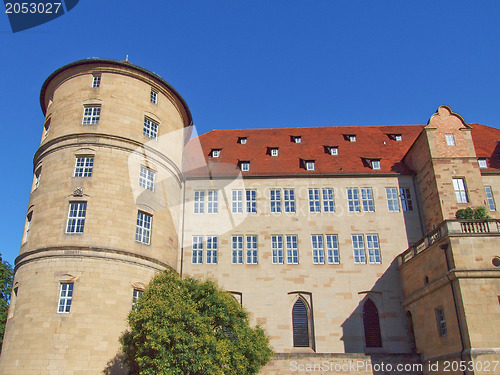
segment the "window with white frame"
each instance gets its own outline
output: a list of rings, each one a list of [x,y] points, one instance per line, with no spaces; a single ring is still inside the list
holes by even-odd
[[[326,235],[326,237],[327,260],[329,264],[339,264],[340,262],[339,250],[338,241],[338,236],[336,235]]]
[[[329,150],[330,155],[335,156],[339,155],[338,154],[338,147],[334,146],[332,147],[330,147]]]
[[[488,168],[487,163],[487,162],[486,158],[479,158],[478,160],[479,168],[484,169]]]
[[[239,235],[237,236],[232,236],[232,263],[235,264],[242,264],[243,262],[243,236]]]
[[[281,190],[279,189],[270,189],[270,209],[271,213],[281,213]]]
[[[39,167],[35,172],[34,179],[33,190],[36,190],[39,186],[40,182],[41,174],[42,167]]]
[[[207,213],[212,214],[217,214],[218,212],[218,191],[216,190],[209,190],[207,193]]]
[[[257,212],[256,208],[257,200],[257,196],[256,198],[257,193],[256,190],[247,189],[245,192],[246,200],[246,212],[249,213],[255,213]]]
[[[321,211],[320,200],[320,194],[319,189],[310,189],[308,190],[309,194],[309,212],[313,213],[314,212],[319,212]]]
[[[217,264],[218,262],[218,237],[216,236],[207,236],[206,241],[206,263],[209,264]]]
[[[295,144],[301,143],[301,139],[302,140],[300,136],[293,136],[292,138],[292,142],[297,143]]]
[[[258,262],[258,246],[257,235],[247,235],[246,238],[246,263],[249,264],[257,264]]]
[[[57,313],[69,313],[70,311],[72,301],[74,284],[72,283],[61,283],[60,286],[60,290],[59,297]]]
[[[453,181],[453,185],[457,201],[457,203],[468,203],[468,198],[466,189],[465,184],[465,180],[462,178],[454,178]]]
[[[70,202],[69,207],[68,217],[66,229],[66,233],[71,234],[78,234],[84,232],[84,227],[86,214],[87,202]]]
[[[381,164],[380,160],[378,160],[374,159],[376,160],[371,160],[371,168],[374,170],[380,170],[381,168]]]
[[[314,171],[315,169],[315,161],[313,160],[308,160],[310,161],[305,161],[306,170],[309,171]]]
[[[295,211],[295,196],[294,189],[283,189],[284,205],[284,212],[289,213],[294,213]]]
[[[488,205],[490,211],[496,211],[496,205],[494,199],[492,190],[491,186],[486,186],[484,187],[485,191]]]
[[[192,243],[192,264],[202,264],[203,262],[203,236],[193,236]]]
[[[245,145],[247,142],[247,137],[239,137],[238,139],[238,143],[243,144],[241,145]]]
[[[402,135],[400,134],[394,134],[394,140],[398,141],[402,141]]]
[[[386,188],[386,194],[388,205],[389,212],[398,212],[400,211],[399,206],[398,192],[397,188]]]
[[[243,213],[243,190],[232,190],[232,213]]]
[[[26,217],[24,239],[23,243],[28,241],[29,236],[30,232],[31,223],[33,214],[32,210],[31,213],[30,211]]]
[[[359,200],[358,189],[356,188],[347,188],[348,208],[350,213],[351,212],[360,212],[360,205]]]
[[[297,264],[299,263],[298,254],[298,244],[297,235],[286,235],[286,243],[287,263],[290,264]]]
[[[456,145],[454,135],[452,134],[446,134],[445,136],[446,142],[448,146],[454,146]]]
[[[155,177],[155,172],[147,167],[141,166],[140,171],[139,182],[139,186],[148,190],[153,191],[154,191]]]
[[[271,237],[272,247],[272,263],[275,264],[282,264],[284,263],[283,250],[283,236],[281,235],[274,235]]]
[[[312,249],[313,263],[316,264],[324,264],[324,255],[323,236],[321,235],[312,235]]]
[[[349,142],[356,142],[356,135],[348,135],[348,138]]]
[[[77,156],[75,162],[74,177],[91,177],[93,169],[94,160],[94,156]]]
[[[158,93],[155,90],[151,89],[150,98],[151,103],[156,104],[157,104],[158,97]]]
[[[380,251],[379,244],[378,235],[374,234],[367,234],[366,237],[367,248],[369,257],[369,263],[379,264],[381,261]]]
[[[204,213],[205,195],[205,191],[201,190],[195,190],[194,193],[194,213],[197,214],[202,214]]]
[[[144,121],[143,134],[147,137],[154,140],[157,140],[158,134],[158,130],[159,124],[156,122],[146,117],[145,116]]]
[[[132,310],[136,311],[138,304],[138,302],[143,293],[143,290],[137,289],[133,289],[132,307]]]
[[[323,188],[322,190],[323,208],[324,212],[335,212],[334,193],[334,192],[333,188]]]
[[[365,212],[374,212],[374,204],[372,188],[361,188],[361,200],[364,213]]]
[[[219,158],[220,156],[221,150],[219,149],[212,149],[211,152],[211,156],[214,158]]]
[[[439,336],[445,336],[447,333],[447,326],[444,311],[445,310],[441,307],[435,309],[436,320],[437,324],[438,332]]]
[[[270,151],[270,155],[273,157],[277,157],[278,155],[278,148],[271,148]]]
[[[92,87],[94,88],[98,88],[100,87],[101,79],[101,75],[93,75]]]
[[[82,124],[85,125],[98,124],[100,118],[101,106],[99,105],[90,105],[88,106],[84,106],[84,112]]]
[[[248,161],[244,161],[240,162],[240,170],[243,172],[248,172],[250,169],[250,162]]]
[[[412,197],[411,192],[409,188],[400,188],[400,191],[401,203],[403,211],[411,211],[413,210]]]
[[[362,264],[366,263],[365,252],[363,235],[352,235],[353,252],[354,256],[354,260],[355,264]]]
[[[135,241],[141,243],[148,245],[150,244],[151,233],[152,221],[152,215],[148,214],[144,212],[138,211],[136,226],[136,230]]]

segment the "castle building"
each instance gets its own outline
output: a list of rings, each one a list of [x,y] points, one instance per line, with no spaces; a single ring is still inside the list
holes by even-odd
[[[425,125],[217,130],[192,138],[192,117],[184,99],[163,78],[128,62],[89,58],[64,66],[49,76],[41,89],[41,106],[45,116],[41,144],[34,157],[34,178],[20,254],[16,260],[14,286],[0,362],[0,374],[121,374],[119,336],[126,328],[126,316],[154,273],[169,268],[186,275],[215,280],[248,310],[252,322],[265,328],[276,355],[261,374],[286,374],[296,372],[374,374],[382,363],[401,373],[500,374],[500,334],[500,219],[495,200],[500,194],[500,129],[467,123],[447,106],[441,106]],[[491,219],[473,220],[456,219],[456,210],[485,206]]]

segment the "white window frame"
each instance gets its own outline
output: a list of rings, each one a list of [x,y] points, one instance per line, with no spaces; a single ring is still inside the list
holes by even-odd
[[[83,125],[93,125],[98,124],[100,119],[101,105],[85,105],[84,108],[84,112],[82,122]]]
[[[361,201],[363,209],[363,212],[375,212],[374,205],[374,201],[372,188],[360,188],[361,192]]]
[[[60,283],[59,294],[57,313],[66,314],[70,313],[71,306],[72,302],[74,287],[74,283]]]
[[[333,146],[329,148],[329,151],[330,155],[334,156],[338,156],[338,147],[333,147]]]
[[[250,169],[250,162],[248,161],[242,161],[240,164],[240,170],[243,172],[248,172]]]
[[[448,146],[454,146],[456,145],[455,138],[453,134],[445,134],[445,136],[446,142]]]
[[[360,212],[360,210],[359,193],[358,188],[347,188],[348,212]]]
[[[158,102],[158,92],[153,89],[151,89],[150,98],[150,102],[154,104],[157,104]]]
[[[246,235],[246,263],[249,264],[257,264],[258,262],[258,236],[256,235]]]
[[[243,213],[243,191],[242,189],[238,189],[236,190],[232,190],[232,213]]]
[[[155,177],[156,173],[152,169],[142,166],[140,168],[139,182],[139,186],[143,188],[151,191],[154,192],[155,181]]]
[[[490,186],[486,186],[484,187],[488,205],[490,211],[496,211],[496,206],[493,194],[492,187]]]
[[[469,202],[468,197],[465,180],[464,178],[453,178],[453,185],[457,201],[457,203],[467,203]]]
[[[144,291],[143,290],[134,288],[133,290],[132,303],[132,310],[136,310],[138,302]]]
[[[366,241],[367,249],[368,253],[369,263],[374,264],[380,264],[381,262],[381,257],[379,239],[377,234],[367,234],[366,237]]]
[[[394,137],[395,140],[399,142],[402,141],[402,135],[400,134],[395,134]]]
[[[147,137],[156,141],[158,137],[158,133],[159,123],[147,117],[144,117],[143,135]]]
[[[327,212],[332,213],[330,212],[335,212],[335,206],[334,189],[332,188],[322,188],[322,190],[323,212]]]
[[[376,160],[371,160],[371,166],[372,170],[380,170],[381,168],[381,162],[382,161],[374,159]]]
[[[324,250],[323,235],[313,235],[311,236],[312,244],[312,250],[313,264],[323,264],[325,263],[324,254]]]
[[[305,161],[306,170],[309,171],[314,171],[315,169],[315,161],[313,160],[309,160],[311,161]]]
[[[92,176],[94,161],[94,156],[76,156],[75,160],[75,164],[74,173],[73,177],[90,177]]]
[[[192,264],[203,264],[203,236],[196,235],[192,237]]]
[[[338,235],[328,234],[327,233],[325,240],[327,252],[327,260],[329,264],[340,264],[339,244],[338,243]]]
[[[217,214],[218,212],[218,191],[216,190],[208,190],[207,193],[207,213],[210,214]]]
[[[284,262],[283,249],[284,248],[283,243],[283,235],[272,235],[271,237],[272,249],[272,263],[275,264],[283,264]]]
[[[195,190],[194,193],[194,213],[197,214],[204,214],[205,196],[205,191],[203,190]]]
[[[308,188],[309,208],[309,212],[312,213],[321,212],[320,193],[320,189],[318,188],[310,188],[309,190]]]
[[[410,188],[404,188],[403,186],[400,190],[401,203],[403,212],[412,211],[413,211],[413,204],[411,192]]]
[[[364,236],[360,234],[354,234],[351,236],[353,248],[354,263],[357,264],[366,264],[366,259],[364,241]]]
[[[349,142],[356,142],[356,135],[349,135],[348,138],[349,138]]]
[[[221,150],[219,149],[212,149],[211,154],[212,157],[215,158],[219,158],[220,156]]]
[[[216,236],[207,236],[206,239],[206,263],[209,264],[217,264],[218,262],[218,237]]]
[[[282,208],[281,193],[281,189],[277,188],[279,189],[270,189],[270,212],[273,213],[280,213],[282,212]]]
[[[398,194],[398,189],[394,187],[386,187],[386,195],[388,204],[388,208],[389,212],[398,212],[400,211]]]
[[[138,211],[136,224],[136,228],[135,241],[146,245],[150,245],[151,238],[152,224],[152,220],[153,216],[147,213],[142,211]]]
[[[278,155],[278,148],[271,148],[270,153],[272,157],[277,157]]]
[[[283,188],[283,194],[284,212],[287,213],[295,213],[295,193],[294,189],[289,189],[285,188],[284,190]]]
[[[479,158],[478,160],[478,164],[480,169],[487,169],[488,167],[486,158]]]
[[[93,75],[92,88],[99,88],[101,83],[101,75]]]
[[[236,236],[232,236],[232,264],[243,264],[243,235],[234,235]]]
[[[287,235],[285,236],[286,242],[286,243],[287,264],[297,264],[299,263],[298,250],[298,236],[296,235]]]
[[[302,136],[294,136],[293,138],[293,142],[297,144],[301,143],[302,138],[300,137]]]
[[[247,137],[240,137],[239,139],[239,143],[243,145],[245,145],[247,142]]]
[[[257,191],[254,189],[246,189],[245,192],[245,200],[246,212],[249,213],[257,213]]]
[[[70,202],[69,205],[68,215],[66,229],[65,233],[70,234],[83,234],[84,230],[86,215],[87,206],[87,202],[79,201],[74,202]]]

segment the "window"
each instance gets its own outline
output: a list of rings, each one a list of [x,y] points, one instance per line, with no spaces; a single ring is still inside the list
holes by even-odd
[[[203,237],[201,236],[193,236],[192,247],[192,264],[202,264],[203,262]]]
[[[455,139],[453,134],[446,134],[445,136],[446,142],[448,146],[455,146]]]
[[[241,145],[245,145],[247,142],[247,138],[245,137],[239,137],[238,139],[238,143],[243,144]]]
[[[157,104],[158,94],[155,90],[151,89],[150,98],[151,103],[156,104]]]
[[[322,191],[323,206],[324,212],[335,212],[334,196],[334,192],[332,188],[323,188]]]
[[[218,245],[218,237],[216,236],[207,236],[206,245],[206,263],[209,264],[217,264],[218,260],[217,258],[218,254],[217,255]]]
[[[294,213],[295,211],[294,189],[285,189],[283,190],[284,200],[284,212],[289,213]]]
[[[87,202],[71,202],[69,206],[69,210],[66,231],[66,233],[74,234],[77,233],[84,233],[84,228],[86,212]]]
[[[152,219],[152,215],[139,211],[138,211],[136,228],[136,232],[135,241],[148,245],[150,244],[151,231]]]
[[[386,188],[386,193],[388,204],[389,213],[390,212],[399,212],[399,205],[397,189],[395,188]]]
[[[378,310],[375,304],[371,299],[367,299],[363,306],[363,321],[365,340],[365,345],[367,348],[376,347],[382,347],[382,343],[380,326]]]
[[[100,86],[101,80],[101,76],[99,75],[94,75],[93,78],[92,87],[95,88],[99,88]]]
[[[356,142],[356,135],[348,135],[348,138],[349,142]]]
[[[411,192],[409,188],[400,188],[400,191],[401,203],[403,211],[412,211],[413,209]]]
[[[496,207],[493,195],[492,188],[489,186],[485,186],[485,190],[488,206],[490,211],[496,211]]]
[[[94,105],[90,106],[85,106],[84,109],[83,121],[82,122],[83,125],[98,124],[100,116],[101,106],[99,105]]]
[[[435,313],[436,317],[437,325],[439,336],[445,336],[447,333],[447,329],[444,311],[445,310],[441,307],[435,309]]]
[[[286,235],[286,241],[287,259],[287,263],[290,264],[297,264],[299,263],[298,258],[298,246],[297,235]]]
[[[247,235],[246,238],[246,263],[249,264],[257,264],[258,262],[258,247],[257,236],[255,235]]]
[[[338,154],[338,147],[330,147],[329,150],[330,155],[335,156],[339,155]]]
[[[44,139],[48,136],[50,128],[50,124],[51,120],[50,118],[45,122],[44,126],[44,130],[43,137]]]
[[[301,137],[299,136],[292,136],[291,138],[293,143],[299,144],[300,142],[301,144]]]
[[[348,204],[349,212],[360,212],[360,206],[359,202],[358,189],[356,188],[347,188],[347,192]]]
[[[324,253],[323,240],[323,236],[321,235],[312,235],[312,247],[313,263],[316,264],[324,264]]]
[[[371,160],[371,168],[374,170],[380,170],[381,168],[381,164],[380,160]]]
[[[361,188],[361,199],[364,213],[365,212],[374,212],[374,205],[372,188]]]
[[[232,236],[232,263],[235,264],[242,264],[243,262],[243,236]]]
[[[157,140],[158,132],[158,128],[159,124],[154,121],[150,119],[145,117],[144,122],[143,134],[147,137],[153,139],[153,140]]]
[[[278,155],[278,148],[271,148],[270,153],[272,157],[277,157]]]
[[[374,234],[367,234],[366,237],[367,247],[369,258],[369,263],[377,264],[381,263],[378,235]]]
[[[283,264],[283,236],[281,235],[273,235],[272,238],[272,263],[275,264]]]
[[[488,168],[487,163],[487,162],[486,158],[479,158],[478,160],[479,168],[483,169]]]
[[[218,212],[218,191],[216,190],[209,190],[207,196],[207,213],[212,214],[217,214]]]
[[[402,135],[400,134],[394,134],[394,140],[398,141],[402,141]]]
[[[232,213],[242,213],[243,211],[243,190],[232,190]]]
[[[23,243],[28,241],[29,236],[33,212],[29,212],[26,218],[25,231],[24,235],[24,239]]]
[[[454,179],[453,180],[453,186],[455,191],[456,197],[458,203],[468,203],[468,198],[465,186],[465,180],[461,178],[456,178]]]
[[[363,235],[352,235],[353,251],[355,264],[362,264],[366,263],[364,244]]]
[[[194,195],[194,213],[197,214],[203,214],[204,212],[205,191],[199,190],[195,190]]]
[[[271,189],[270,192],[270,203],[271,213],[281,213],[281,190],[279,189]]]
[[[306,170],[309,171],[314,171],[315,169],[315,161],[305,161]]]
[[[299,297],[293,306],[292,311],[293,340],[293,347],[310,347],[309,328],[309,314],[308,309],[303,299]]]
[[[309,212],[320,212],[321,210],[320,202],[319,189],[309,189]]]
[[[138,302],[143,293],[143,290],[137,289],[133,289],[132,307],[132,310],[136,310],[138,305]]]
[[[69,313],[70,311],[72,300],[74,283],[61,283],[60,286],[60,290],[58,308],[57,312],[60,313]]]
[[[255,213],[257,212],[256,207],[256,190],[246,190],[246,212],[249,213]]]
[[[220,156],[221,150],[219,149],[212,149],[211,154],[212,157],[215,158],[219,158]]]
[[[33,190],[36,190],[39,186],[40,182],[41,172],[42,168],[40,166],[35,172],[34,179]]]
[[[336,235],[326,235],[327,260],[329,264],[339,264],[340,262],[339,252],[338,241],[338,236]]]
[[[92,156],[84,156],[82,157],[76,157],[74,173],[74,177],[91,177],[93,168],[94,161],[94,157]]]
[[[148,168],[141,166],[140,173],[139,182],[139,186],[148,190],[153,191],[154,191],[155,177],[155,172],[152,170]]]
[[[242,172],[248,172],[250,169],[250,162],[248,161],[242,161],[240,164],[240,168]]]

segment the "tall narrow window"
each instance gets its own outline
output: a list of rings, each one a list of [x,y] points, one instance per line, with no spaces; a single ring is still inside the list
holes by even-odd
[[[141,166],[140,173],[139,182],[139,186],[148,190],[153,191],[154,191],[155,177],[155,172],[152,170],[148,168]]]
[[[460,203],[468,203],[468,198],[465,186],[465,182],[464,179],[460,178],[454,178],[453,181],[453,185],[456,196],[457,202]]]
[[[445,136],[446,142],[448,146],[455,146],[455,139],[453,134],[446,134]]]
[[[216,190],[209,190],[207,196],[207,212],[210,214],[214,214],[218,213],[218,191]]]
[[[309,212],[319,212],[321,211],[319,189],[309,189]]]
[[[439,336],[445,336],[447,333],[447,327],[445,318],[444,309],[441,307],[435,309],[435,313],[436,317],[437,325]]]
[[[257,236],[255,235],[247,235],[246,238],[246,263],[249,264],[257,264],[258,260],[258,251]]]
[[[388,205],[389,212],[399,212],[399,205],[397,189],[395,188],[386,188],[386,193]]]
[[[98,124],[100,117],[101,106],[99,105],[94,105],[90,106],[85,106],[84,108],[84,112],[82,124],[85,125]]]
[[[195,264],[202,264],[203,262],[203,237],[201,236],[193,236],[192,249],[192,263]]]
[[[335,210],[334,195],[334,190],[331,188],[323,188],[322,191],[323,206],[324,212],[334,212]]]
[[[363,306],[363,322],[365,338],[365,345],[367,348],[382,347],[382,343],[380,326],[378,310],[375,304],[371,299],[367,299]]]
[[[323,236],[321,235],[312,235],[312,247],[313,263],[316,264],[324,264],[324,253],[323,240]]]
[[[24,235],[24,239],[23,243],[28,241],[29,236],[33,212],[29,212],[26,218],[25,231]]]
[[[372,188],[361,188],[361,197],[363,209],[364,212],[374,212],[374,204]]]
[[[45,122],[44,127],[44,132],[43,136],[44,140],[48,135],[50,130],[50,126],[51,120],[50,118]]]
[[[412,211],[413,209],[412,199],[411,192],[409,188],[400,188],[400,194],[402,207],[403,211]]]
[[[295,198],[294,189],[285,189],[283,190],[284,200],[284,212],[289,213],[294,213],[295,211]]]
[[[136,311],[138,304],[138,302],[143,293],[143,290],[137,289],[133,289],[132,307],[132,310]]]
[[[243,236],[232,236],[232,263],[235,264],[242,264],[243,262]]]
[[[94,75],[93,78],[92,87],[95,88],[99,88],[100,86],[101,80],[101,76],[99,75]]]
[[[39,186],[40,182],[41,174],[42,167],[39,167],[35,172],[34,179],[33,190],[36,190]]]
[[[297,235],[287,235],[286,238],[287,261],[288,264],[298,264],[299,260],[298,259],[298,250],[297,239]]]
[[[328,263],[333,264],[339,264],[340,262],[339,252],[338,241],[338,236],[336,235],[326,235],[326,243],[327,255]]]
[[[147,137],[154,140],[157,140],[159,124],[156,122],[146,117],[145,117],[144,121],[143,134]]]
[[[350,213],[351,212],[359,212],[360,210],[359,198],[358,193],[358,189],[356,188],[347,188],[348,208]]]
[[[272,263],[275,264],[283,264],[283,236],[281,235],[273,235],[272,238]]]
[[[218,256],[217,252],[218,248],[218,237],[216,236],[207,236],[206,245],[206,263],[209,264],[217,264],[218,260]]]
[[[243,190],[232,190],[232,213],[242,213],[243,211]]]
[[[72,233],[70,234],[79,233],[84,233],[84,226],[85,222],[87,202],[71,202],[69,206],[68,221],[67,219],[66,233]]]
[[[256,207],[256,190],[247,190],[245,191],[246,195],[246,212],[249,213],[255,213],[257,212]]]
[[[205,191],[201,190],[195,190],[194,195],[194,213],[197,214],[202,214],[204,213],[205,195]]]
[[[69,313],[70,311],[72,301],[73,291],[73,283],[61,283],[60,286],[60,290],[58,308],[57,312],[60,313]]]
[[[369,263],[374,263],[378,264],[381,263],[381,260],[379,244],[378,235],[374,234],[373,234],[366,235],[367,248],[369,257]]]
[[[271,213],[281,213],[281,190],[279,189],[271,189],[270,192],[270,197]]]
[[[151,89],[150,95],[150,99],[151,103],[156,104],[157,104],[158,94],[155,90]]]
[[[309,315],[307,307],[305,303],[302,298],[298,298],[293,307],[292,312],[293,338],[293,347],[310,347],[309,330]]]
[[[491,186],[485,186],[485,190],[488,206],[490,211],[496,211],[496,207],[495,203]]]
[[[135,241],[148,245],[150,244],[151,231],[152,221],[152,215],[139,211],[138,212],[136,226],[136,232]]]
[[[354,262],[357,264],[362,264],[366,263],[365,252],[363,235],[352,235],[353,250],[354,258]]]

